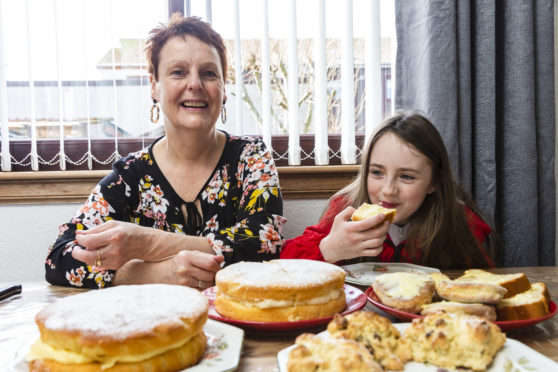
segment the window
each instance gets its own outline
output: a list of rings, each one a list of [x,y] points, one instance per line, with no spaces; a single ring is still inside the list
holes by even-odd
[[[371,126],[392,110],[391,72],[394,50],[392,1],[278,0],[196,0],[186,1],[160,0],[1,0],[0,6],[0,119],[2,126],[1,154],[3,171],[107,169],[116,157],[140,149],[163,133],[163,125],[149,122],[150,97],[149,80],[143,50],[146,36],[151,28],[163,21],[175,10],[207,19],[223,37],[228,47],[230,71],[226,87],[228,120],[225,126],[219,120],[216,126],[231,133],[262,136],[272,148],[278,165],[351,164],[356,159],[342,154],[358,151]],[[342,149],[348,137],[349,149]]]

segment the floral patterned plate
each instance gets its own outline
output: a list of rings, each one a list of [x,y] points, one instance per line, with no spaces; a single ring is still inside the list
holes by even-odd
[[[345,281],[353,284],[371,286],[377,276],[385,273],[398,272],[420,272],[424,273],[439,272],[441,271],[439,269],[407,263],[391,263],[369,262],[363,262],[365,263],[360,263],[342,266],[346,273]]]
[[[203,292],[207,297],[209,301],[209,318],[235,325],[244,329],[254,331],[288,331],[315,328],[329,323],[333,316],[309,320],[288,322],[264,322],[242,321],[224,317],[217,312],[214,307],[214,302],[216,294],[216,286],[205,289]],[[360,289],[348,285],[344,285],[344,289],[346,298],[347,306],[340,314],[345,315],[360,309],[365,306],[367,301],[366,296]]]
[[[244,331],[236,327],[209,319],[203,328],[207,338],[207,348],[202,360],[195,366],[185,369],[179,372],[226,372],[235,370],[238,366],[244,338]],[[32,343],[39,337],[38,328],[33,336],[23,344],[16,355],[10,372],[26,372],[30,369],[24,359]]]
[[[546,320],[556,315],[558,311],[557,305],[554,301],[550,301],[549,309],[549,313],[544,316],[535,318],[519,320],[501,321],[495,321],[494,323],[499,326],[502,331],[508,331],[513,329],[526,327]],[[392,308],[382,303],[375,293],[372,287],[369,287],[365,292],[370,302],[375,306],[386,312],[401,321],[411,321],[415,318],[421,318],[422,316],[418,314],[413,314]]]
[[[531,372],[538,371],[542,372],[553,371],[558,371],[558,363],[518,341],[513,339],[507,338],[506,342],[501,350],[499,351],[494,360],[487,370],[487,372],[500,372],[504,371],[525,372]],[[423,372],[454,371],[447,369],[441,369],[438,367],[415,362],[409,362],[405,364],[404,372]],[[277,359],[280,372],[287,372],[287,367],[288,355],[290,350],[296,346],[292,345],[278,352]],[[411,323],[398,323],[393,325],[402,333]],[[328,337],[329,333],[325,331],[318,334],[321,337]],[[464,371],[462,368],[456,371]]]

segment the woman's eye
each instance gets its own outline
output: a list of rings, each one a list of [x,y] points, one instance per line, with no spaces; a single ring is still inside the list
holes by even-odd
[[[206,71],[202,73],[203,76],[213,78],[217,77],[217,74],[213,71]]]
[[[182,71],[180,70],[175,70],[173,71],[172,71],[171,75],[176,76],[182,76]]]
[[[402,174],[404,175],[401,175],[401,178],[405,180],[414,180],[415,178],[414,176],[406,174]]]

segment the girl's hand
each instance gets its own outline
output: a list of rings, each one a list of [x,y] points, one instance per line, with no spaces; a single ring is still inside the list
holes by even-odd
[[[378,215],[359,221],[352,221],[350,218],[355,209],[349,206],[339,213],[335,218],[329,235],[322,240],[319,247],[324,259],[328,262],[336,262],[345,259],[350,259],[355,257],[370,256],[376,256],[382,252],[385,239],[390,222],[385,219],[385,215]]]
[[[173,259],[173,265],[172,269],[174,276],[174,280],[176,284],[188,286],[202,290],[214,285],[216,272],[221,269],[221,264],[224,260],[223,255],[214,255],[198,251],[181,250]]]
[[[152,249],[150,242],[151,232],[156,230],[139,226],[132,223],[110,220],[101,225],[88,230],[80,230],[76,231],[76,240],[77,244],[85,249],[75,248],[72,252],[72,256],[76,259],[84,262],[88,265],[97,265],[100,256],[101,266],[105,269],[117,270],[127,262],[133,259],[140,259],[149,261],[149,253]]]

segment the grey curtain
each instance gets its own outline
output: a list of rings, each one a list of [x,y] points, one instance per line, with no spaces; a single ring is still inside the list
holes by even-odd
[[[555,128],[553,0],[525,1],[395,0],[397,43],[395,106],[400,109],[420,109],[428,115],[441,133],[450,154],[455,174],[494,225],[502,240],[503,246],[498,264],[505,266],[555,265]]]

